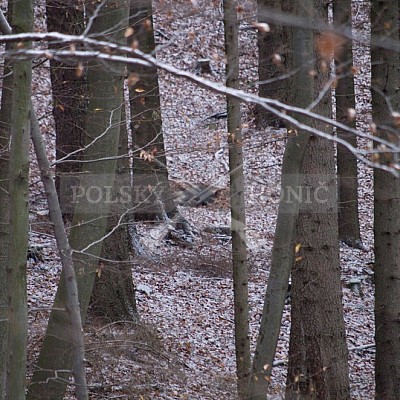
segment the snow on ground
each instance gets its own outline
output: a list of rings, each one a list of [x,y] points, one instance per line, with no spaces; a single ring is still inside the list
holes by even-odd
[[[135,283],[145,289],[137,293],[141,324],[107,325],[91,320],[86,332],[89,381],[92,399],[235,399],[235,369],[233,323],[233,298],[230,268],[230,242],[206,232],[204,227],[229,225],[229,209],[226,199],[206,207],[181,207],[182,214],[201,232],[191,247],[175,246],[153,241],[152,246],[160,255],[157,261],[134,261],[133,275]],[[164,131],[171,179],[178,181],[204,182],[226,189],[228,181],[226,135],[224,121],[206,118],[225,109],[224,97],[196,87],[192,83],[161,73],[160,78]],[[261,315],[271,253],[279,192],[279,174],[284,145],[281,130],[256,131],[251,105],[243,107],[247,211],[250,279],[249,286],[251,342],[254,350]],[[373,343],[372,222],[372,188],[371,171],[361,165],[360,211],[363,242],[367,250],[363,251],[341,246],[343,297],[349,349],[352,399],[373,400],[374,386],[373,367],[374,347],[356,348]],[[182,69],[194,71],[199,58],[211,59],[212,74],[204,74],[211,80],[224,82],[223,27],[219,1],[173,2],[160,0],[155,6],[156,38],[162,48],[157,57]],[[44,197],[40,185],[33,184],[31,188],[32,206],[31,244],[43,247],[44,261],[29,262],[29,365],[31,369],[37,354],[61,269],[45,211]],[[257,79],[257,49],[255,32],[246,28],[255,16],[254,3],[246,1],[241,25],[241,84],[244,89],[254,91],[254,83]],[[53,135],[49,107],[49,80],[45,65],[41,68],[34,83],[41,97],[36,99],[51,154]],[[290,304],[285,309],[277,355],[277,360],[285,360],[287,356],[290,322]],[[285,379],[285,364],[274,369],[270,399],[282,399]],[[366,117],[359,122],[359,129],[367,129],[368,83],[361,75],[358,81],[358,97],[366,107],[357,111]],[[146,243],[157,228],[141,225],[138,232]],[[352,289],[349,284],[354,277],[360,277],[360,286]],[[368,62],[360,51],[357,59],[366,69]],[[32,176],[38,181],[38,169],[33,165]],[[356,14],[365,19],[365,10]]]

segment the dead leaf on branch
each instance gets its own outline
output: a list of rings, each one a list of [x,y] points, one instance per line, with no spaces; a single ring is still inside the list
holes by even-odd
[[[318,38],[316,42],[316,49],[321,58],[328,62],[329,62],[334,58],[339,59],[341,54],[343,50],[343,46],[346,42],[346,38],[340,35],[333,32],[322,32]]]
[[[140,153],[139,157],[145,161],[152,162],[153,162],[155,158],[155,153],[156,155],[157,151],[158,150],[154,149],[150,152],[148,152],[144,150],[141,150]]]

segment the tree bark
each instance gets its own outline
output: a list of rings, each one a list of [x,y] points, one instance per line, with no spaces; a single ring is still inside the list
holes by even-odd
[[[76,64],[61,62],[52,58],[50,62],[50,69],[53,103],[52,111],[55,123],[56,139],[56,159],[59,160],[71,153],[82,148],[84,143],[85,119],[87,108],[87,88],[86,73],[78,74]],[[84,25],[83,18],[83,13],[76,0],[46,0],[46,19],[48,32],[57,32],[74,35],[82,34]],[[56,183],[57,191],[60,195],[60,181],[63,175],[81,171],[80,163],[65,163],[56,164]],[[49,44],[50,49],[62,49],[67,46],[62,43]],[[67,160],[79,160],[82,156],[82,152],[71,156]],[[73,210],[64,213],[66,218],[71,222]]]
[[[0,115],[0,151],[1,155],[0,160],[0,399],[3,400],[5,396],[7,345],[8,315],[7,280],[7,270],[8,248],[10,233],[10,212],[9,208],[10,204],[9,193],[9,155],[11,116],[12,75],[10,65],[10,60],[4,60],[3,73]]]
[[[245,190],[243,167],[243,141],[241,129],[241,123],[240,100],[227,96],[229,158],[231,223],[232,241],[232,255],[234,303],[235,337],[236,363],[239,397],[244,399],[246,396],[247,384],[250,371],[249,313],[248,296],[247,245],[246,240]],[[223,0],[224,14],[225,52],[227,58],[226,67],[226,87],[239,88],[239,68],[237,5],[237,0]]]
[[[29,214],[28,198],[29,186],[29,149],[31,84],[32,72],[31,61],[12,61],[11,131],[11,140],[9,170],[9,178],[10,224],[7,269],[8,309],[8,342],[6,394],[7,398],[20,400],[25,399],[26,379],[27,333],[27,294],[26,290],[27,282],[26,271],[28,240]],[[33,3],[29,0],[10,1],[11,10],[12,33],[30,32],[33,28]],[[25,46],[31,46],[27,42]]]
[[[313,201],[308,211],[300,212],[297,229],[297,242],[301,249],[296,256],[296,261],[292,269],[291,300],[291,329],[289,353],[288,380],[286,399],[349,399],[349,389],[346,342],[341,300],[341,289],[338,246],[337,216],[334,210],[325,210],[320,208],[318,202]],[[332,143],[319,138],[312,137],[307,151],[302,173],[306,175],[303,185],[312,193],[318,193],[321,183],[325,186],[327,199],[335,198],[335,182],[332,178],[334,172],[333,149]],[[327,174],[324,182],[322,174]]]
[[[142,150],[142,156],[136,154],[133,161],[133,182],[135,194],[139,192],[140,196],[134,196],[137,201],[136,205],[135,218],[139,220],[148,220],[152,221],[160,218],[165,212],[168,217],[180,222],[181,218],[174,202],[168,179],[168,173],[163,134],[157,68],[153,67],[149,68],[138,65],[132,65],[128,67],[130,74],[128,79],[131,115],[131,127],[134,150]],[[135,34],[128,39],[131,44],[136,43],[140,50],[146,53],[152,53],[155,49],[152,12],[152,5],[150,0],[130,0],[130,24],[134,29]],[[145,157],[146,152],[151,158]]]
[[[339,238],[351,247],[362,248],[360,233],[358,209],[358,193],[357,160],[356,156],[346,148],[338,144],[337,152],[338,193],[339,197]],[[355,109],[354,76],[352,70],[353,66],[352,45],[352,40],[350,39],[338,36],[331,38],[343,43],[335,47],[335,66],[338,79],[335,89],[336,109],[336,120],[342,123],[346,123],[352,128],[356,128],[355,118],[349,118],[349,109]],[[351,29],[352,14],[351,11],[351,0],[333,0],[333,22],[339,31],[342,26]],[[357,149],[357,138],[354,134],[345,132],[344,130],[338,129],[336,135]]]
[[[56,241],[62,264],[66,295],[66,310],[68,314],[69,322],[68,328],[71,333],[72,355],[73,364],[72,371],[75,380],[77,399],[84,400],[88,399],[84,355],[84,344],[82,324],[79,305],[77,281],[73,263],[72,252],[68,239],[64,224],[61,210],[53,177],[51,173],[51,169],[49,161],[47,157],[46,148],[40,133],[39,124],[32,105],[31,124],[31,135],[34,146],[43,184],[45,188],[50,218],[53,224]]]
[[[375,251],[375,330],[376,353],[375,370],[376,393],[375,397],[380,400],[387,400],[397,398],[400,392],[400,344],[399,337],[400,287],[400,179],[378,168],[374,172],[374,229]],[[399,125],[395,115],[392,111],[398,112],[400,105],[398,86],[400,79],[398,52],[381,48],[375,44],[371,49],[372,77],[372,113],[373,121],[376,126],[376,135],[390,141],[398,140]],[[372,0],[371,17],[372,34],[377,39],[384,40],[391,39],[395,41],[399,40],[398,24],[399,12],[398,2]],[[386,166],[397,161],[398,154],[390,154],[382,153],[375,159]]]
[[[281,180],[281,196],[272,252],[271,264],[260,327],[252,368],[251,378],[249,382],[248,399],[253,400],[265,400],[269,384],[280,331],[282,316],[284,308],[291,268],[294,257],[295,234],[299,211],[299,201],[288,201],[287,193],[297,190],[301,183],[301,169],[310,135],[304,132],[296,136],[291,136],[286,145],[283,161]]]
[[[271,9],[277,12],[281,12],[281,0],[258,0],[258,22],[263,22],[268,21],[270,26],[270,32],[265,32],[259,31],[258,36],[258,40],[259,62],[258,66],[259,80],[259,96],[269,98],[276,99],[282,101],[286,96],[286,79],[280,79],[288,72],[285,63],[285,58],[286,49],[284,43],[284,33],[281,24],[277,23],[271,23],[268,16]],[[284,126],[284,123],[278,117],[261,106],[257,106],[257,123],[260,128],[264,128],[268,126]]]
[[[126,215],[121,215],[121,210],[116,210],[115,216],[113,212],[108,218],[107,236],[104,242],[102,252],[102,260],[99,266],[99,271],[96,277],[91,300],[91,310],[95,316],[100,317],[110,322],[127,321],[137,321],[139,317],[136,305],[135,290],[132,277],[131,264],[129,257],[134,251],[128,229],[128,224],[132,223],[131,212]],[[120,158],[117,163],[117,172],[116,181],[114,187],[114,194],[117,195],[120,191],[126,177],[130,176],[129,158]],[[128,154],[128,133],[126,127],[125,107],[123,104],[119,146],[119,155]]]
[[[112,158],[117,155],[123,96],[123,84],[122,69],[115,70],[115,65],[109,69],[103,64],[98,64],[93,60],[88,69],[89,105],[86,126],[86,144],[91,144],[85,152],[84,165],[85,175],[91,177],[90,184],[102,190],[113,186],[117,162]],[[28,399],[48,399],[55,400],[63,398],[72,364],[71,353],[71,333],[68,329],[68,314],[66,310],[66,294],[65,281],[62,274],[38,363],[38,368],[34,371],[28,395]],[[103,241],[106,230],[108,207],[104,200],[94,205],[87,197],[77,204],[70,236],[70,244],[73,250],[74,265],[77,276],[79,299],[82,321],[85,320]],[[105,2],[100,14],[92,20],[91,34],[104,35],[107,39],[121,41],[127,24],[128,9],[124,0]],[[112,36],[106,32],[116,26],[116,21],[120,22],[118,31]],[[88,12],[95,10],[96,4],[88,4]],[[106,161],[95,161],[105,157],[112,159]]]
[[[295,262],[292,267],[291,312],[291,327],[286,395],[286,400],[303,399],[349,399],[349,390],[347,352],[341,296],[341,284],[340,280],[336,191],[333,143],[312,135],[310,139],[302,167],[302,196],[296,232]],[[310,29],[298,28],[293,30],[293,67],[302,68],[293,82],[292,92],[295,92],[296,106],[307,107],[317,97],[327,81],[326,62],[314,46],[321,39]],[[294,4],[294,14],[309,19],[310,26],[315,21],[327,20],[327,10],[325,2],[309,0],[300,5]],[[331,115],[331,106],[329,91],[317,105],[315,111],[327,116]],[[329,128],[316,121],[307,121],[312,126],[323,131]],[[306,67],[304,60],[317,60],[310,74],[310,67]]]

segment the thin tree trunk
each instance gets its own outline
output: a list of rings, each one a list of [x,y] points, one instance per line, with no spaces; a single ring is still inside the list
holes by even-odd
[[[243,167],[243,140],[241,130],[241,122],[240,101],[227,95],[228,127],[229,159],[230,176],[232,251],[233,282],[234,290],[234,307],[236,362],[239,397],[244,399],[246,395],[248,377],[250,372],[249,316],[248,293],[247,248],[246,240],[245,191]],[[239,70],[237,0],[223,0],[224,12],[225,52],[227,60],[226,67],[226,86],[238,89]]]
[[[285,149],[281,178],[281,196],[272,252],[271,265],[258,338],[252,366],[252,374],[249,382],[248,399],[253,400],[265,400],[270,380],[281,324],[291,269],[294,257],[294,250],[296,227],[299,211],[299,201],[289,201],[287,194],[296,191],[301,183],[301,169],[310,136],[307,132],[299,135],[290,137]]]
[[[129,91],[131,114],[131,127],[134,150],[140,149],[148,154],[151,158],[137,154],[133,161],[133,178],[135,194],[140,192],[140,196],[134,196],[136,203],[135,218],[139,220],[157,220],[165,212],[169,218],[173,218],[179,223],[182,219],[175,205],[169,183],[163,133],[157,67],[145,67],[138,65],[132,65],[128,67],[130,74],[128,81],[130,87]],[[130,24],[134,30],[134,35],[127,39],[132,43],[136,41],[140,50],[146,53],[151,53],[155,48],[151,0],[130,0]],[[156,194],[151,194],[154,189]],[[158,205],[161,200],[162,206]]]
[[[38,120],[32,111],[31,120],[31,134],[41,174],[41,178],[45,188],[49,210],[50,219],[53,223],[55,236],[63,270],[64,279],[66,291],[66,309],[69,319],[69,324],[65,328],[71,332],[71,341],[73,348],[73,364],[72,371],[75,381],[77,398],[80,400],[88,399],[84,358],[84,344],[82,322],[80,312],[77,281],[72,256],[72,251],[69,244],[63,220],[54,180],[52,175],[49,161],[47,157],[46,148],[40,133]]]
[[[338,145],[337,152],[338,191],[339,199],[339,238],[351,247],[362,248],[360,233],[358,209],[358,193],[357,160],[356,156],[343,146]],[[352,40],[343,37],[341,46],[335,47],[335,58],[336,74],[339,78],[335,88],[336,110],[336,121],[343,123],[347,123],[351,128],[355,128],[355,119],[348,117],[349,113],[349,109],[355,109],[354,76],[352,72],[353,65],[352,46]],[[333,0],[333,20],[338,29],[344,26],[351,30],[352,13],[351,12],[351,0]],[[357,137],[353,134],[338,129],[337,133],[338,137],[344,140],[355,148],[357,148]],[[333,38],[338,41],[338,36]]]
[[[400,180],[389,173],[379,169],[374,170],[374,228],[375,250],[375,323],[376,358],[375,365],[376,399],[385,400],[398,398],[400,391],[400,342],[399,337],[400,289]],[[393,111],[398,112],[400,108],[400,101],[398,89],[400,78],[399,52],[381,48],[376,45],[371,48],[372,78],[372,113],[373,121],[376,126],[376,135],[387,140],[398,141],[399,124]],[[398,23],[399,13],[399,5],[397,1],[377,1],[372,1],[371,16],[372,35],[377,39],[399,41]],[[389,154],[381,153],[379,160],[383,165],[389,165],[394,162],[398,162],[398,154]]]
[[[9,171],[10,231],[8,252],[7,279],[8,297],[9,301],[8,310],[8,340],[6,396],[10,399],[25,399],[26,379],[27,333],[27,313],[26,270],[28,241],[29,211],[28,201],[29,183],[29,153],[30,109],[32,68],[31,61],[13,61],[12,67],[11,132],[11,141]],[[13,33],[30,32],[33,27],[33,3],[29,0],[9,1]]]
[[[87,133],[87,144],[91,143],[85,154],[85,161],[116,156],[118,152],[119,131],[123,98],[123,83],[122,70],[115,71],[115,65],[110,70],[102,64],[97,64],[93,61],[88,70],[89,98],[89,107],[86,127]],[[68,315],[66,311],[66,291],[64,278],[61,278],[38,363],[38,368],[34,371],[28,395],[28,399],[62,399],[65,391],[69,373],[73,365],[71,351],[71,333],[68,329]],[[85,319],[97,268],[103,240],[106,230],[108,207],[104,201],[93,205],[86,196],[77,206],[70,235],[70,244],[74,253],[74,262],[77,279],[82,322]],[[124,0],[106,1],[101,9],[104,10],[93,21],[91,33],[102,34],[115,26],[118,20],[120,29],[114,37],[106,36],[112,40],[121,41],[127,24],[128,9]],[[103,190],[113,186],[116,167],[115,158],[107,161],[85,163],[85,171],[92,179],[90,184]]]
[[[7,348],[8,312],[7,283],[7,270],[8,246],[10,234],[9,193],[9,152],[10,138],[11,116],[12,75],[9,60],[5,60],[3,70],[2,93],[1,98],[0,121],[0,151],[1,155],[0,160],[0,399],[3,400],[5,395]]]

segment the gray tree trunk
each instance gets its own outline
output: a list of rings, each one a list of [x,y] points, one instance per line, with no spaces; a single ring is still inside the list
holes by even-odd
[[[301,169],[310,135],[304,132],[296,136],[290,137],[286,146],[283,161],[281,181],[281,196],[272,252],[272,256],[267,289],[264,301],[263,311],[252,368],[251,378],[249,382],[248,398],[252,400],[265,400],[268,388],[279,335],[291,269],[293,263],[296,227],[299,211],[299,202],[291,201],[283,194],[296,191],[301,183]]]
[[[227,96],[229,159],[230,181],[231,230],[232,234],[232,256],[234,300],[235,339],[238,392],[240,398],[246,398],[247,383],[250,371],[249,315],[248,292],[247,250],[246,235],[245,197],[245,189],[243,167],[243,141],[241,129],[241,123],[240,100]],[[239,60],[238,39],[237,0],[223,0],[224,12],[224,24],[226,64],[226,86],[234,88],[239,88]]]
[[[55,123],[56,139],[56,160],[61,159],[70,153],[84,147],[85,123],[87,108],[87,89],[86,74],[78,75],[75,63],[61,62],[53,58],[50,62],[50,72],[52,88],[53,106],[52,111]],[[74,35],[80,35],[84,28],[84,18],[82,10],[78,5],[78,1],[72,0],[46,0],[46,14],[47,28],[49,32],[57,32]],[[60,193],[60,181],[63,175],[81,171],[82,166],[78,163],[67,163],[56,164],[56,185],[58,193]],[[63,43],[49,44],[50,49],[62,49],[67,46]],[[67,160],[79,160],[83,153],[78,153]],[[71,222],[73,209],[68,212],[63,215]]]
[[[9,171],[9,181],[10,223],[7,268],[8,312],[8,336],[6,398],[20,400],[25,399],[26,379],[27,332],[27,294],[26,290],[27,282],[26,272],[28,240],[29,212],[28,200],[29,184],[29,149],[31,88],[32,68],[31,61],[13,61],[12,66],[11,132],[11,141]],[[17,1],[10,1],[12,28],[13,33],[31,32],[33,28],[33,2],[29,0],[21,0]]]
[[[132,65],[128,67],[130,74],[130,89],[131,127],[134,150],[141,149],[154,157],[153,161],[149,161],[144,157],[139,157],[139,154],[135,155],[133,163],[133,179],[135,191],[141,194],[136,205],[135,218],[139,220],[152,220],[159,219],[164,211],[170,217],[179,217],[173,198],[168,179],[168,173],[162,128],[162,124],[158,78],[157,69],[145,67],[138,65]],[[130,24],[134,29],[134,35],[128,39],[132,42],[136,40],[140,50],[146,53],[151,53],[155,48],[151,0],[130,0]],[[157,195],[152,195],[152,188],[156,191]],[[162,205],[158,206],[160,200]],[[149,185],[151,189],[146,189]]]
[[[7,283],[7,270],[8,246],[10,234],[9,193],[9,152],[10,138],[11,116],[12,75],[8,59],[4,61],[3,73],[0,115],[0,151],[1,155],[0,160],[0,399],[3,400],[5,396],[6,370],[7,348],[8,312]]]
[[[357,160],[356,156],[343,146],[337,145],[337,154],[338,191],[339,199],[339,238],[350,246],[358,248],[362,247],[360,233],[358,209],[358,190],[357,167]],[[352,72],[353,63],[352,48],[352,40],[343,37],[343,44],[335,48],[335,58],[336,74],[339,78],[335,88],[336,110],[336,121],[347,124],[350,128],[355,128],[356,123],[354,118],[349,120],[348,115],[348,109],[355,109],[354,76]],[[344,26],[351,30],[352,23],[351,0],[333,0],[333,20],[338,29]],[[338,129],[337,136],[353,146],[357,149],[357,139],[355,135]]]
[[[122,214],[123,210],[118,209],[108,217],[107,234],[110,234],[104,241],[102,252],[102,260],[99,267],[99,272],[96,277],[91,300],[90,308],[94,315],[103,319],[109,322],[128,321],[137,321],[139,317],[136,305],[135,291],[132,276],[130,256],[134,251],[128,229],[128,224],[132,223],[132,217],[131,212],[124,216]],[[117,163],[117,170],[116,181],[114,187],[114,193],[116,197],[130,173],[129,158],[120,158]],[[125,107],[123,104],[119,146],[119,155],[128,154],[128,133],[126,127]]]
[[[77,283],[76,276],[73,264],[72,251],[68,241],[54,180],[51,171],[50,163],[47,157],[46,148],[40,132],[38,121],[32,106],[31,121],[31,135],[34,146],[43,184],[45,189],[49,211],[50,218],[53,224],[56,241],[62,264],[66,295],[66,310],[69,320],[69,328],[71,333],[72,357],[72,373],[74,377],[76,388],[76,393],[78,400],[87,400],[88,396],[87,392],[86,375],[84,359],[84,344],[82,322],[80,312]]]
[[[78,77],[75,64],[62,62],[52,59],[50,63],[53,103],[53,116],[55,121],[56,139],[56,159],[60,160],[71,152],[84,148],[85,125],[88,103],[87,70],[83,71],[82,75]],[[91,302],[96,314],[100,314],[114,321],[137,319],[133,281],[129,279],[130,269],[126,266],[118,269],[119,275],[115,273],[110,276],[108,267],[104,269],[104,273],[97,276]],[[72,2],[68,0],[47,0],[46,12],[47,18],[47,27],[49,32],[56,31],[62,33],[77,35],[81,34],[84,29],[83,12],[76,2]],[[130,250],[130,240],[125,224],[106,240],[103,254],[105,259],[125,261],[129,258]],[[68,157],[66,162],[56,165],[56,184],[58,193],[60,194],[60,181],[64,178],[77,173],[82,167],[80,163],[69,163],[68,161],[82,159],[82,151],[74,155]],[[73,208],[65,208],[63,214],[65,219],[71,223],[73,214]],[[119,217],[110,217],[109,230],[113,228],[112,220],[116,223]],[[53,48],[63,48],[64,44],[59,43],[49,46]],[[120,154],[128,154],[127,143]],[[99,285],[101,280],[101,290],[97,290]],[[129,168],[124,173],[129,173]],[[126,126],[122,122],[121,127]]]
[[[116,165],[115,159],[89,162],[118,155],[119,134],[123,96],[123,82],[122,69],[116,70],[114,65],[110,70],[103,64],[90,63],[88,74],[89,94],[89,104],[86,128],[87,132],[86,143],[91,145],[86,150],[84,160],[89,161],[84,164],[85,173],[93,177],[90,184],[103,190],[108,187],[113,187]],[[61,278],[38,363],[38,367],[34,372],[28,394],[28,399],[62,399],[65,391],[69,375],[68,371],[72,369],[71,334],[68,328],[68,315],[66,311],[66,294],[65,281]],[[106,231],[108,208],[103,198],[102,202],[96,204],[83,200],[77,205],[70,235],[70,243],[74,253],[74,263],[77,279],[82,321],[85,320],[102,246],[102,239]],[[127,25],[128,11],[125,0],[105,1],[99,15],[94,19],[90,33],[99,35],[111,40],[121,41]],[[119,30],[115,31],[113,36],[107,33],[109,29],[119,25]],[[93,11],[97,4],[88,6],[88,12]]]
[[[344,321],[341,300],[341,288],[339,262],[338,233],[338,226],[336,204],[336,190],[333,143],[315,136],[311,136],[302,167],[302,184],[303,194],[296,234],[296,256],[292,268],[292,294],[291,327],[286,399],[349,399],[348,363]],[[293,29],[293,40],[292,44],[294,68],[303,68],[296,76],[292,90],[295,94],[297,106],[306,107],[317,97],[327,81],[326,67],[314,45],[319,37],[311,29]],[[293,6],[295,15],[310,19],[310,26],[316,21],[327,20],[326,2],[309,0]],[[329,94],[324,96],[314,110],[325,116],[331,116],[331,103]],[[321,131],[328,129],[321,122],[303,120]],[[310,74],[309,67],[304,65],[304,60],[316,59],[314,67],[315,74]]]
[[[271,23],[270,10],[277,12],[281,12],[281,0],[258,0],[258,22],[263,22],[268,21],[271,29],[270,32],[258,32],[258,39],[259,61],[258,69],[259,77],[259,96],[274,99],[281,101],[286,98],[286,90],[285,85],[288,79],[279,79],[287,73],[287,69],[285,63],[285,54],[287,49],[284,44],[284,34],[283,29],[280,23]],[[257,122],[260,128],[264,128],[267,126],[284,126],[283,122],[278,117],[261,106],[257,106]]]
[[[400,180],[392,175],[379,169],[374,170],[374,229],[375,251],[375,324],[376,359],[375,364],[376,398],[380,400],[386,400],[398,398],[400,391],[400,347],[399,324],[400,302]],[[398,140],[398,124],[391,112],[400,110],[400,101],[398,89],[400,78],[399,52],[381,48],[377,44],[371,48],[372,75],[372,113],[373,121],[377,127],[377,135],[388,140]],[[399,6],[397,1],[377,1],[372,1],[371,17],[372,35],[379,40],[391,39],[398,42],[399,38],[398,26]],[[393,162],[397,162],[398,155],[381,153],[380,162],[385,165],[389,165]]]

